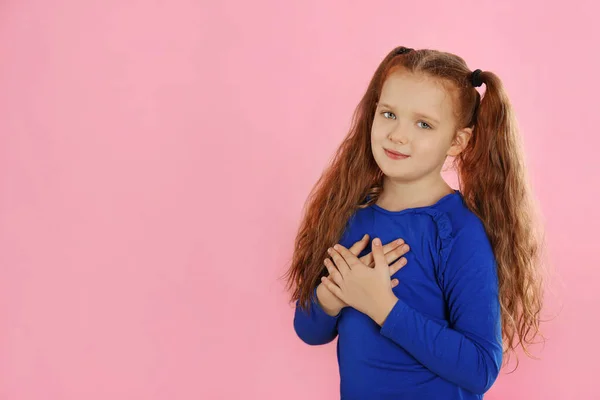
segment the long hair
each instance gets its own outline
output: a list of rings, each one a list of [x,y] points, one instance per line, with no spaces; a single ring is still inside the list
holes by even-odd
[[[368,207],[376,202],[383,189],[383,175],[372,155],[370,136],[374,115],[383,84],[388,76],[400,68],[438,79],[453,96],[458,127],[473,127],[473,133],[464,151],[453,160],[466,206],[482,220],[491,243],[497,263],[504,355],[515,353],[519,344],[530,357],[527,347],[541,333],[539,328],[543,297],[543,286],[540,271],[542,241],[535,216],[536,211],[524,163],[524,156],[512,108],[500,79],[490,71],[482,71],[478,78],[486,85],[483,97],[470,81],[472,72],[462,58],[450,53],[427,49],[415,50],[398,47],[390,52],[379,65],[352,117],[351,127],[329,166],[314,186],[305,204],[304,213],[296,238],[292,263],[285,275],[292,302],[298,300],[301,307],[308,308],[312,292],[327,273],[322,261],[328,256],[327,249],[339,241],[351,216],[360,208]],[[505,364],[510,357],[503,357]]]

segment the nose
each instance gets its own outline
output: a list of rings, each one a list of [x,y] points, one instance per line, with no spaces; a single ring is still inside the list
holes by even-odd
[[[394,143],[403,144],[407,143],[408,139],[408,132],[407,128],[405,124],[396,123],[394,127],[390,132],[388,136],[388,139]]]

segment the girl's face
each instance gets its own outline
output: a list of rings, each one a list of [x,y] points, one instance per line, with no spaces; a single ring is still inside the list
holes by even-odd
[[[371,134],[372,151],[376,162],[384,174],[393,180],[402,181],[414,181],[440,173],[447,156],[455,156],[463,149],[470,136],[470,130],[466,129],[457,132],[452,97],[444,88],[441,83],[423,74],[416,74],[402,70],[391,74],[384,84],[374,117]],[[398,158],[389,155],[385,150],[390,150],[405,155]]]

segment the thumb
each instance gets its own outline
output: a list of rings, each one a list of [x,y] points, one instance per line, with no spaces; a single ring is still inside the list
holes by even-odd
[[[373,239],[372,252],[376,269],[385,270],[386,273],[389,273],[389,266],[386,261],[381,240],[378,238]]]
[[[349,250],[354,256],[358,256],[366,247],[368,243],[369,235],[365,234],[362,239],[361,239],[353,244],[349,249]]]

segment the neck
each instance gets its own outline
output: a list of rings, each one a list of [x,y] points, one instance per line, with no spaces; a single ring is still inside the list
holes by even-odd
[[[390,211],[400,211],[409,208],[429,206],[434,204],[443,197],[454,192],[454,191],[440,176],[430,180],[423,179],[413,182],[402,182],[394,181],[386,176],[383,183],[383,190],[377,201],[377,205]]]

